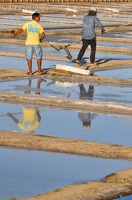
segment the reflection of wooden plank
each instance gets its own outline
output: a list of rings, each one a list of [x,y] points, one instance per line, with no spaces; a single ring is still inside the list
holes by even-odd
[[[59,87],[69,87],[79,85],[79,83],[75,83],[65,82],[55,81],[55,84]]]
[[[71,72],[79,74],[88,75],[90,74],[90,70],[86,70],[75,67],[69,66],[58,64],[56,64],[56,69],[59,69]]]

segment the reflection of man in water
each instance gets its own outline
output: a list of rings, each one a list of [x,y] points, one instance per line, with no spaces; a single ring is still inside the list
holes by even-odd
[[[91,121],[93,120],[96,115],[96,114],[89,113],[85,112],[86,113],[82,112],[79,112],[78,114],[78,118],[79,118],[81,122],[82,120],[83,127],[86,129],[90,129],[91,125]],[[82,84],[80,85],[79,86],[80,90],[80,94],[79,96],[81,100],[91,100],[91,101],[93,100],[94,90],[94,86],[92,86],[90,85],[88,90],[87,92],[83,84]]]
[[[10,113],[8,113],[8,117],[10,117],[14,122],[18,124],[19,128],[20,128],[26,132],[32,132],[38,127],[41,120],[41,117],[39,113],[39,110],[36,108],[28,106],[23,106],[22,112],[23,116],[23,117],[22,121],[17,121],[19,120]],[[38,79],[37,85],[37,89],[40,89],[40,85],[43,80],[42,79]],[[31,87],[31,83],[32,81],[30,78],[29,81],[28,86]],[[25,92],[26,94],[30,94],[30,90]],[[40,92],[36,92],[36,94],[40,95]]]

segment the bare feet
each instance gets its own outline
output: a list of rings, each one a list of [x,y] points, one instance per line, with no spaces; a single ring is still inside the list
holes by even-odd
[[[41,71],[37,73],[39,74],[37,75],[42,75],[44,73]]]
[[[42,75],[47,73],[47,70],[42,70],[44,71],[38,72],[38,75]]]
[[[29,71],[28,73],[27,71],[27,75],[33,75],[33,73]]]

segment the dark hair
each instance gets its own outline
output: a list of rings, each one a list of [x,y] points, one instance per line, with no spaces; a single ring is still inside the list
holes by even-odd
[[[88,15],[91,16],[96,16],[97,12],[93,11],[94,10],[89,10]]]
[[[83,126],[86,127],[91,127],[91,122],[89,121],[83,121]]]
[[[32,15],[32,19],[36,19],[35,18],[40,16],[40,14],[38,13],[33,13]]]

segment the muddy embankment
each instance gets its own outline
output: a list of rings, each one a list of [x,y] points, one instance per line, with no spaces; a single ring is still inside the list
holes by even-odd
[[[45,77],[55,80],[62,82],[66,82],[67,81],[73,83],[83,83],[95,85],[101,85],[112,86],[127,87],[131,87],[132,85],[132,80],[128,79],[124,79],[105,77],[91,76],[75,74],[70,74],[70,72],[53,68],[54,69],[47,69],[47,73],[43,75],[39,76],[36,70],[35,72],[34,70],[32,78]],[[29,75],[25,74],[28,72],[25,70],[7,69],[6,69],[2,67],[0,69],[0,81],[16,80],[19,79],[29,78]],[[113,68],[113,61],[109,61],[109,65],[107,64],[101,64],[100,69],[101,70],[105,70],[109,68]],[[99,68],[97,69],[93,67],[91,68],[90,66],[89,70],[92,71],[90,72],[99,71]],[[121,63],[123,63],[119,61],[119,62],[117,61],[118,64],[117,65],[119,64],[119,68],[122,68]],[[130,63],[131,65],[130,61],[128,64]]]
[[[111,144],[106,144],[93,142],[89,142],[81,140],[71,139],[52,137],[44,136],[40,135],[36,135],[23,133],[18,133],[7,131],[0,130],[0,146],[10,148],[15,148],[28,149],[46,151],[56,152],[63,153],[74,154],[81,155],[98,157],[107,158],[111,158],[128,160],[132,160],[132,147],[127,147],[119,145]]]
[[[14,103],[19,104],[17,103],[27,104],[27,106],[30,102],[30,106],[31,105],[50,106],[56,108],[71,110],[85,111],[87,108],[87,112],[89,109],[89,112],[96,112],[101,113],[112,114],[122,116],[132,116],[132,107],[131,105],[121,104],[109,102],[94,102],[89,100],[85,101],[81,100],[71,99],[59,97],[48,97],[44,96],[23,94],[19,94],[8,92],[0,91],[0,100],[6,102]]]

